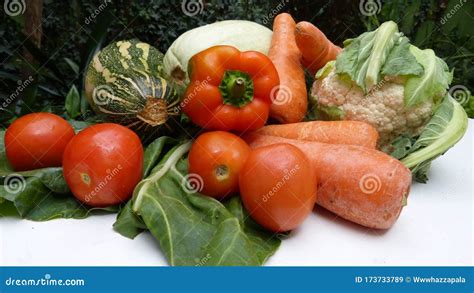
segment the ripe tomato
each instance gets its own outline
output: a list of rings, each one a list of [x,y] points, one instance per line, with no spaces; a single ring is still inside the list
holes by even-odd
[[[276,144],[252,150],[240,174],[239,183],[241,197],[246,208],[254,220],[266,228],[275,232],[289,231],[299,226],[312,210],[316,201],[317,182],[315,172],[307,158],[297,147],[287,144]]]
[[[199,136],[193,144],[189,153],[189,176],[198,176],[202,179],[201,186],[195,186],[195,189],[209,196],[221,199],[228,195],[238,192],[238,177],[243,165],[251,150],[249,146],[239,137],[233,134],[222,131],[214,131],[205,133]]]
[[[101,207],[118,204],[130,198],[135,187],[141,179],[143,170],[143,148],[139,137],[131,130],[121,125],[110,123],[92,125],[75,136],[68,145],[64,153],[63,164],[64,175],[67,183],[75,197],[90,206]]]
[[[67,121],[56,115],[49,113],[31,113],[15,120],[7,129],[5,135],[5,149],[7,158],[15,171],[21,171],[49,167],[56,167],[61,166],[63,153],[68,143],[75,134],[73,129]]]

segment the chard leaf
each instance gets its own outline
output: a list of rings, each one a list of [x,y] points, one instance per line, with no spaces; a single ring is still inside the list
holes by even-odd
[[[349,42],[345,42],[345,47],[341,54],[337,57],[336,64],[336,72],[341,75],[347,75],[359,86],[367,93],[372,88],[378,84],[385,75],[412,75],[417,76],[423,74],[423,67],[418,63],[413,55],[409,50],[409,41],[399,33],[397,25],[392,20],[384,23],[375,31],[364,33]]]
[[[116,207],[103,208],[99,209],[86,207],[75,199],[70,193],[69,196],[59,195],[47,188],[39,178],[35,177],[24,178],[22,177],[16,177],[18,183],[14,186],[4,185],[0,186],[0,197],[12,203],[21,217],[25,219],[36,221],[45,221],[60,218],[74,218],[78,219],[87,217],[94,210],[100,210],[112,212],[118,211]]]
[[[187,170],[187,153],[190,147],[190,142],[179,145],[170,150],[153,169],[148,177],[141,181],[135,189],[133,198],[120,214],[114,226],[118,232],[127,237],[133,237],[146,227],[157,240],[171,265],[199,266],[204,265],[261,265],[273,254],[280,244],[280,240],[276,235],[266,231],[250,219],[243,207],[239,197],[234,197],[222,203],[210,197],[204,196],[186,187],[188,177]]]
[[[453,76],[445,62],[436,56],[432,49],[421,50],[414,46],[410,46],[410,50],[416,58],[417,61],[423,65],[424,69],[424,74],[420,76],[414,76],[407,79],[404,88],[404,99],[406,107],[411,107],[429,99],[432,99],[436,104],[445,94]]]
[[[429,168],[431,161],[443,154],[461,139],[467,130],[468,120],[467,116],[462,106],[449,95],[447,95],[436,111],[433,117],[428,123],[419,137],[415,142],[410,150],[409,154],[401,160],[407,167],[411,169],[415,179],[421,182],[426,182],[427,178],[426,174]]]

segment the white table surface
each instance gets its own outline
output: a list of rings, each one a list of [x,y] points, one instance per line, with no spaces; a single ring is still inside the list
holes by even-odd
[[[414,183],[408,201],[408,205],[404,208],[398,221],[391,229],[385,232],[370,230],[337,218],[336,216],[320,208],[315,210],[298,230],[293,232],[289,238],[283,241],[278,251],[266,264],[272,266],[404,266],[428,266],[443,265],[447,266],[474,265],[473,255],[474,237],[473,226],[474,218],[473,183],[474,185],[473,159],[474,121],[470,120],[469,129],[462,141],[440,158],[433,163],[428,184]],[[45,222],[36,222],[11,218],[0,218],[0,265],[19,266],[158,266],[167,265],[166,260],[152,236],[148,233],[143,233],[133,240],[128,239],[113,231],[112,226],[115,220],[115,215],[100,215],[81,220],[66,220],[62,219]]]

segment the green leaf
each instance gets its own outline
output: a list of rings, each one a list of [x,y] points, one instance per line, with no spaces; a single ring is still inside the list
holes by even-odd
[[[65,57],[64,59],[66,62],[70,67],[76,75],[79,75],[79,70],[80,72],[79,65],[69,58]]]
[[[81,98],[77,89],[75,85],[72,85],[66,97],[65,103],[65,107],[67,112],[69,116],[73,119],[81,115]]]
[[[318,70],[318,71],[315,75],[315,79],[323,79],[329,75],[334,68],[336,61],[332,60],[334,61],[329,61],[325,66]]]
[[[6,172],[0,169],[0,177],[6,177],[12,174],[15,174],[26,178],[30,177],[34,177],[39,179],[48,189],[55,193],[62,194],[66,194],[71,193],[69,189],[64,178],[62,168],[60,167],[53,167],[49,168],[46,168],[27,171],[18,172],[8,171]]]
[[[12,217],[19,218],[20,216],[13,203],[2,198],[0,198],[0,218],[3,217]]]
[[[428,171],[430,162],[446,152],[450,148],[458,142],[464,135],[467,129],[468,121],[466,113],[460,104],[454,100],[451,96],[447,95],[443,100],[433,117],[426,126],[421,134],[412,147],[409,154],[401,160],[407,167],[411,169],[415,179],[425,182],[427,177],[426,172]]]
[[[136,188],[130,205],[124,208],[114,226],[118,232],[127,237],[135,237],[143,228],[142,222],[156,239],[171,265],[261,265],[275,252],[280,243],[280,239],[275,235],[266,231],[250,219],[243,207],[239,197],[234,197],[222,203],[214,199],[195,192],[186,187],[187,173],[187,153],[190,147],[190,141],[172,148],[153,169],[149,176],[140,182]],[[138,216],[142,220],[138,221],[131,214]]]
[[[348,76],[367,93],[368,91],[379,83],[385,75],[422,75],[423,69],[416,60],[409,50],[409,41],[399,33],[397,25],[393,21],[389,21],[382,24],[377,30],[361,34],[360,36],[344,44],[348,44],[337,58],[336,63],[336,72],[340,75],[346,75]]]
[[[128,201],[126,205],[121,209],[117,217],[116,221],[113,225],[114,230],[123,236],[132,239],[147,229],[146,225],[143,222],[140,217],[135,214],[132,209],[132,201]]]
[[[101,208],[102,209],[90,208],[77,201],[71,194],[65,196],[56,194],[45,186],[40,178],[34,177],[24,178],[20,176],[16,176],[17,181],[17,185],[4,185],[0,186],[0,197],[13,203],[19,215],[23,218],[35,221],[45,221],[60,218],[74,218],[78,219],[87,217],[93,210],[100,210],[114,212],[118,210],[117,207]]]
[[[410,107],[416,105],[431,98],[437,104],[445,94],[451,82],[453,76],[445,62],[436,56],[433,50],[429,49],[421,50],[414,46],[410,46],[410,50],[416,58],[417,61],[423,65],[424,69],[424,75],[409,77],[406,82],[404,88],[404,94],[405,106]]]
[[[162,136],[150,143],[147,147],[144,153],[144,178],[148,176],[153,168],[159,161],[163,156],[163,151],[166,146],[171,145],[173,146],[177,144],[177,140],[173,138],[165,136]]]
[[[419,76],[423,74],[424,70],[423,66],[419,63],[415,57],[410,51],[410,46],[408,38],[402,37],[390,52],[386,62],[382,67],[381,73],[384,77],[385,75],[396,76],[407,76],[412,75]]]
[[[393,142],[392,142],[391,146],[393,149],[390,153],[391,156],[397,159],[400,159],[406,156],[410,151],[412,147],[413,142],[411,138],[406,136],[400,136]]]

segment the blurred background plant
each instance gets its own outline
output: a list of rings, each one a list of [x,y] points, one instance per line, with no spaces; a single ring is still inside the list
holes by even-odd
[[[451,93],[463,103],[470,117],[474,117],[474,100],[471,93],[474,88],[474,42],[472,31],[474,24],[474,2],[469,0],[331,0],[327,1],[313,0],[272,0],[268,1],[246,0],[188,0],[172,2],[161,0],[115,0],[69,0],[65,1],[43,0],[4,0],[0,22],[0,123],[2,128],[19,115],[34,111],[50,111],[74,119],[93,119],[92,114],[82,94],[84,70],[95,51],[112,40],[136,38],[152,44],[164,52],[176,37],[190,29],[204,24],[226,19],[248,19],[270,27],[274,16],[282,11],[290,12],[296,20],[305,20],[313,22],[334,42],[341,45],[343,40],[353,37],[367,30],[372,30],[381,23],[390,19],[399,23],[400,29],[420,48],[431,48],[455,70]]]

